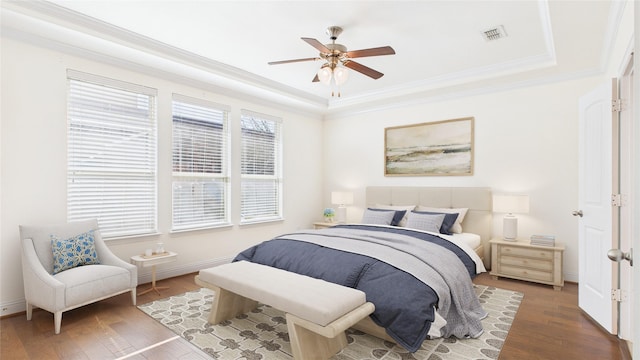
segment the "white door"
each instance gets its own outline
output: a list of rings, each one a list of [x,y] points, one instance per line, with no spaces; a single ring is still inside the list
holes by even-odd
[[[607,257],[608,250],[618,246],[612,242],[612,208],[611,204],[612,184],[612,121],[611,108],[612,84],[604,84],[580,98],[579,105],[579,209],[581,213],[579,224],[579,307],[612,334],[617,334],[617,306],[613,306],[611,295],[612,283],[617,283],[617,263],[611,262]]]

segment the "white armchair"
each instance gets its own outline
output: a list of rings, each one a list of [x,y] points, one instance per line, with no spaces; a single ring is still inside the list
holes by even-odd
[[[102,240],[96,219],[53,226],[20,226],[20,233],[22,249],[22,265],[26,305],[27,320],[31,320],[33,306],[41,308],[54,314],[55,334],[59,334],[63,312],[130,291],[134,307],[136,303],[137,267],[122,260],[113,254]],[[60,239],[71,238],[80,234],[88,232],[93,229],[95,248],[99,264],[85,265],[72,268],[53,274],[54,266],[54,259],[51,239],[52,235]]]

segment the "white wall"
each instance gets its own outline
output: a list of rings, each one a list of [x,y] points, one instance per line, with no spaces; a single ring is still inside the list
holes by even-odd
[[[2,315],[24,310],[18,226],[22,224],[52,224],[66,222],[66,69],[70,68],[147,86],[158,89],[159,143],[159,236],[110,241],[109,246],[120,257],[128,261],[131,255],[139,254],[158,241],[164,241],[165,248],[179,253],[178,260],[159,269],[159,277],[190,272],[230,258],[248,246],[278,234],[304,227],[310,227],[312,222],[320,219],[322,208],[322,170],[319,165],[323,156],[321,146],[322,121],[319,115],[303,115],[208,91],[148,76],[31,45],[11,39],[2,38],[2,77],[1,172],[0,281],[1,285],[0,300]],[[232,142],[239,150],[239,112],[243,108],[283,118],[284,146],[284,209],[285,221],[274,223],[170,234],[171,209],[171,95],[174,92],[231,106]],[[237,224],[239,220],[239,188],[236,183],[232,187],[232,221]],[[235,155],[231,173],[239,175],[239,156]],[[149,271],[140,271],[142,281],[149,281]]]
[[[349,210],[350,221],[358,221],[365,204],[364,187],[370,185],[465,186],[487,186],[498,192],[527,193],[530,197],[530,214],[519,215],[518,235],[527,238],[532,234],[556,234],[557,241],[566,244],[564,271],[567,280],[577,281],[577,220],[571,214],[578,204],[578,105],[578,97],[601,82],[601,77],[578,80],[475,96],[430,104],[393,109],[327,120],[324,127],[325,151],[325,193],[333,189],[354,189],[356,203]],[[475,117],[474,176],[384,177],[384,128],[389,127],[465,117]],[[494,216],[494,235],[500,236],[502,231],[502,215]]]

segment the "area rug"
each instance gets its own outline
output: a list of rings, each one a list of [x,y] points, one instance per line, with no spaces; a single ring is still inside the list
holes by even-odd
[[[215,359],[242,359],[251,360],[292,359],[291,351],[284,313],[271,307],[261,304],[254,311],[218,325],[209,325],[207,320],[214,295],[213,291],[205,288],[138,306],[138,308]],[[348,346],[332,358],[338,360],[350,360],[373,359],[385,360],[398,359],[408,360],[415,359],[435,360],[440,359],[497,359],[524,294],[493,287],[474,285],[483,307],[489,314],[483,321],[484,332],[478,339],[462,339],[451,338],[426,340],[417,352],[409,353],[403,348],[393,343],[351,329],[347,330]]]

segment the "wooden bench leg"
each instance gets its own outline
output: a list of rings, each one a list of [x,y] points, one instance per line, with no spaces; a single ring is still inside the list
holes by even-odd
[[[225,320],[233,319],[235,317],[239,315],[248,313],[257,307],[258,303],[257,302],[221,288],[212,289],[216,292],[212,305],[212,308],[208,320],[212,324],[217,324]]]
[[[348,343],[345,332],[347,328],[351,327],[373,312],[375,307],[372,303],[367,302],[329,324],[322,326],[288,313],[286,313],[286,319],[293,356],[295,360],[328,359],[346,347]]]
[[[332,338],[326,337],[310,330],[297,323],[298,318],[287,313],[286,316],[287,326],[294,360],[327,359],[334,355],[347,346],[347,339],[344,330]]]

